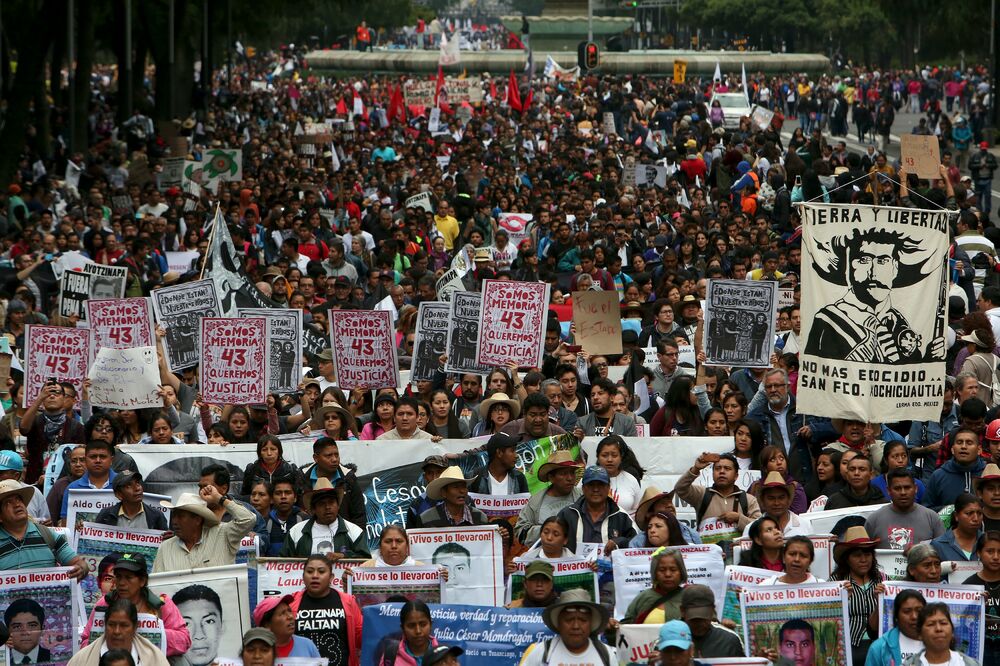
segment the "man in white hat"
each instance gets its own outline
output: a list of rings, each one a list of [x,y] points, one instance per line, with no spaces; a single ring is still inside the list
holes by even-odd
[[[171,519],[174,535],[161,544],[154,561],[153,572],[176,571],[234,564],[242,539],[255,527],[256,517],[240,504],[221,494],[215,485],[207,485],[199,489],[199,494],[182,493],[176,504],[165,501],[160,504],[172,510]],[[231,521],[223,524],[208,505],[219,505],[233,517]]]
[[[484,525],[489,523],[488,517],[481,511],[468,503],[468,485],[474,480],[465,478],[460,467],[451,465],[441,475],[429,483],[426,490],[428,499],[440,502],[421,514],[419,521],[421,527],[442,527]]]
[[[588,593],[581,589],[572,589],[562,593],[556,603],[546,608],[542,616],[544,624],[557,635],[529,645],[522,656],[520,666],[541,666],[545,664],[577,664],[581,666],[598,666],[618,663],[616,649],[595,639],[607,626],[609,614],[605,607],[592,601]]]
[[[528,503],[520,512],[514,529],[519,536],[521,543],[532,543],[540,537],[541,526],[544,521],[575,502],[582,496],[582,491],[577,486],[577,473],[584,465],[576,460],[569,450],[561,450],[553,453],[546,462],[538,468],[537,477],[540,482],[549,482],[548,486],[537,491],[530,497]]]
[[[47,568],[59,566],[73,566],[72,576],[81,581],[90,571],[83,559],[72,549],[63,535],[57,535],[48,528],[30,520],[27,507],[33,496],[33,487],[23,487],[18,481],[9,479],[0,481],[0,570]]]

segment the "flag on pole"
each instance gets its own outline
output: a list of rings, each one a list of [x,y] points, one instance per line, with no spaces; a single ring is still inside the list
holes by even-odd
[[[514,111],[522,111],[522,105],[517,80],[512,70],[511,69],[508,85],[508,104]]]
[[[454,35],[449,42],[446,33],[442,32],[441,36],[439,58],[439,67],[444,66],[457,64],[460,62],[459,39],[458,35]]]
[[[721,82],[722,80],[721,69],[720,64],[717,60],[713,77],[713,82]]]
[[[331,142],[331,163],[332,161],[331,170],[334,173],[338,172],[341,168],[341,164],[338,153],[337,146]]]
[[[747,104],[750,105],[750,97],[747,79],[745,66],[745,62],[741,64],[741,79],[742,83],[743,91],[747,100]]]
[[[389,123],[393,122],[397,119],[401,122],[405,123],[406,119],[405,106],[401,86],[396,86],[392,91],[390,97],[387,114],[387,119]]]

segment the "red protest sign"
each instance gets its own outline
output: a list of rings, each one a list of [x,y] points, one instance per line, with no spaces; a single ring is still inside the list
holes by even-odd
[[[91,299],[86,302],[87,316],[92,334],[93,344],[93,353],[96,358],[101,348],[124,349],[148,346],[156,347],[151,299],[141,298],[105,299]]]
[[[267,326],[265,318],[206,318],[201,319],[201,362],[199,366],[199,384],[203,401],[207,403],[226,404],[264,403],[266,399],[267,376],[269,361],[267,351]]]
[[[394,388],[399,385],[399,377],[396,352],[395,335],[390,313],[386,311],[331,310],[330,315],[331,343],[336,371],[337,385],[344,390],[358,388],[367,389]]]
[[[35,400],[45,383],[51,379],[61,382],[71,382],[80,396],[83,380],[87,375],[90,352],[90,330],[84,329],[30,325],[26,327],[25,380],[23,406],[26,407]]]
[[[544,283],[486,280],[483,285],[482,302],[479,319],[479,343],[477,353],[477,363],[489,366],[505,366],[512,361],[520,367],[540,367],[542,361],[545,321],[550,286]]]

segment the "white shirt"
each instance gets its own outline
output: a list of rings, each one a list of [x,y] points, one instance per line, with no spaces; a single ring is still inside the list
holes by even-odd
[[[336,526],[336,522],[331,525],[322,525],[315,521],[312,527],[312,554],[324,554],[334,550],[334,533],[332,527]]]
[[[487,476],[490,484],[490,495],[507,495],[508,493],[509,474],[499,481],[493,476],[491,472],[487,472]]]
[[[629,472],[621,471],[617,476],[611,477],[610,492],[611,497],[623,512],[624,510],[631,517],[633,517],[641,495],[640,483]]]
[[[899,644],[901,656],[904,662],[911,657],[921,652],[924,648],[922,641],[917,639],[911,639],[900,632],[899,637]]]
[[[592,643],[588,645],[587,650],[580,654],[573,654],[566,648],[559,637],[554,637],[550,646],[547,663],[553,666],[603,666],[604,662]],[[530,645],[521,660],[520,666],[542,666],[545,648],[544,641]],[[605,646],[609,653],[609,663],[614,664],[618,663],[616,649],[610,646]]]
[[[964,660],[961,654],[952,650],[950,653],[950,659],[946,662],[934,662],[934,663],[927,661],[926,655],[921,655],[919,662],[922,666],[964,666]]]
[[[780,579],[784,574],[779,574],[770,578],[760,582],[759,585],[764,586],[789,585],[789,583],[782,582]],[[806,584],[822,582],[810,573],[807,578],[802,584]]]
[[[792,536],[809,536],[811,532],[803,525],[798,516],[793,512],[789,511],[789,520],[784,529],[783,534],[786,539]],[[743,536],[749,539],[749,530],[753,522],[745,528]]]

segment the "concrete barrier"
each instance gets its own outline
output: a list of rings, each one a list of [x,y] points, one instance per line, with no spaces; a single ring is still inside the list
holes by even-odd
[[[657,76],[672,76],[674,59],[686,60],[688,76],[711,76],[718,61],[724,73],[739,73],[743,64],[748,72],[778,73],[827,71],[830,67],[830,60],[822,54],[713,51],[650,50],[621,53],[602,52],[599,73],[619,75],[634,74]],[[438,70],[438,50],[394,50],[390,49],[371,52],[324,50],[309,52],[307,62],[310,67],[324,70],[413,73],[432,73]],[[489,72],[498,77],[512,71],[519,74],[525,68],[527,53],[521,50],[499,50],[495,51],[462,51],[460,64],[444,68],[447,73],[459,73],[464,70],[470,73]],[[536,73],[540,73],[549,54],[563,67],[576,66],[576,54],[565,52],[534,52]]]

